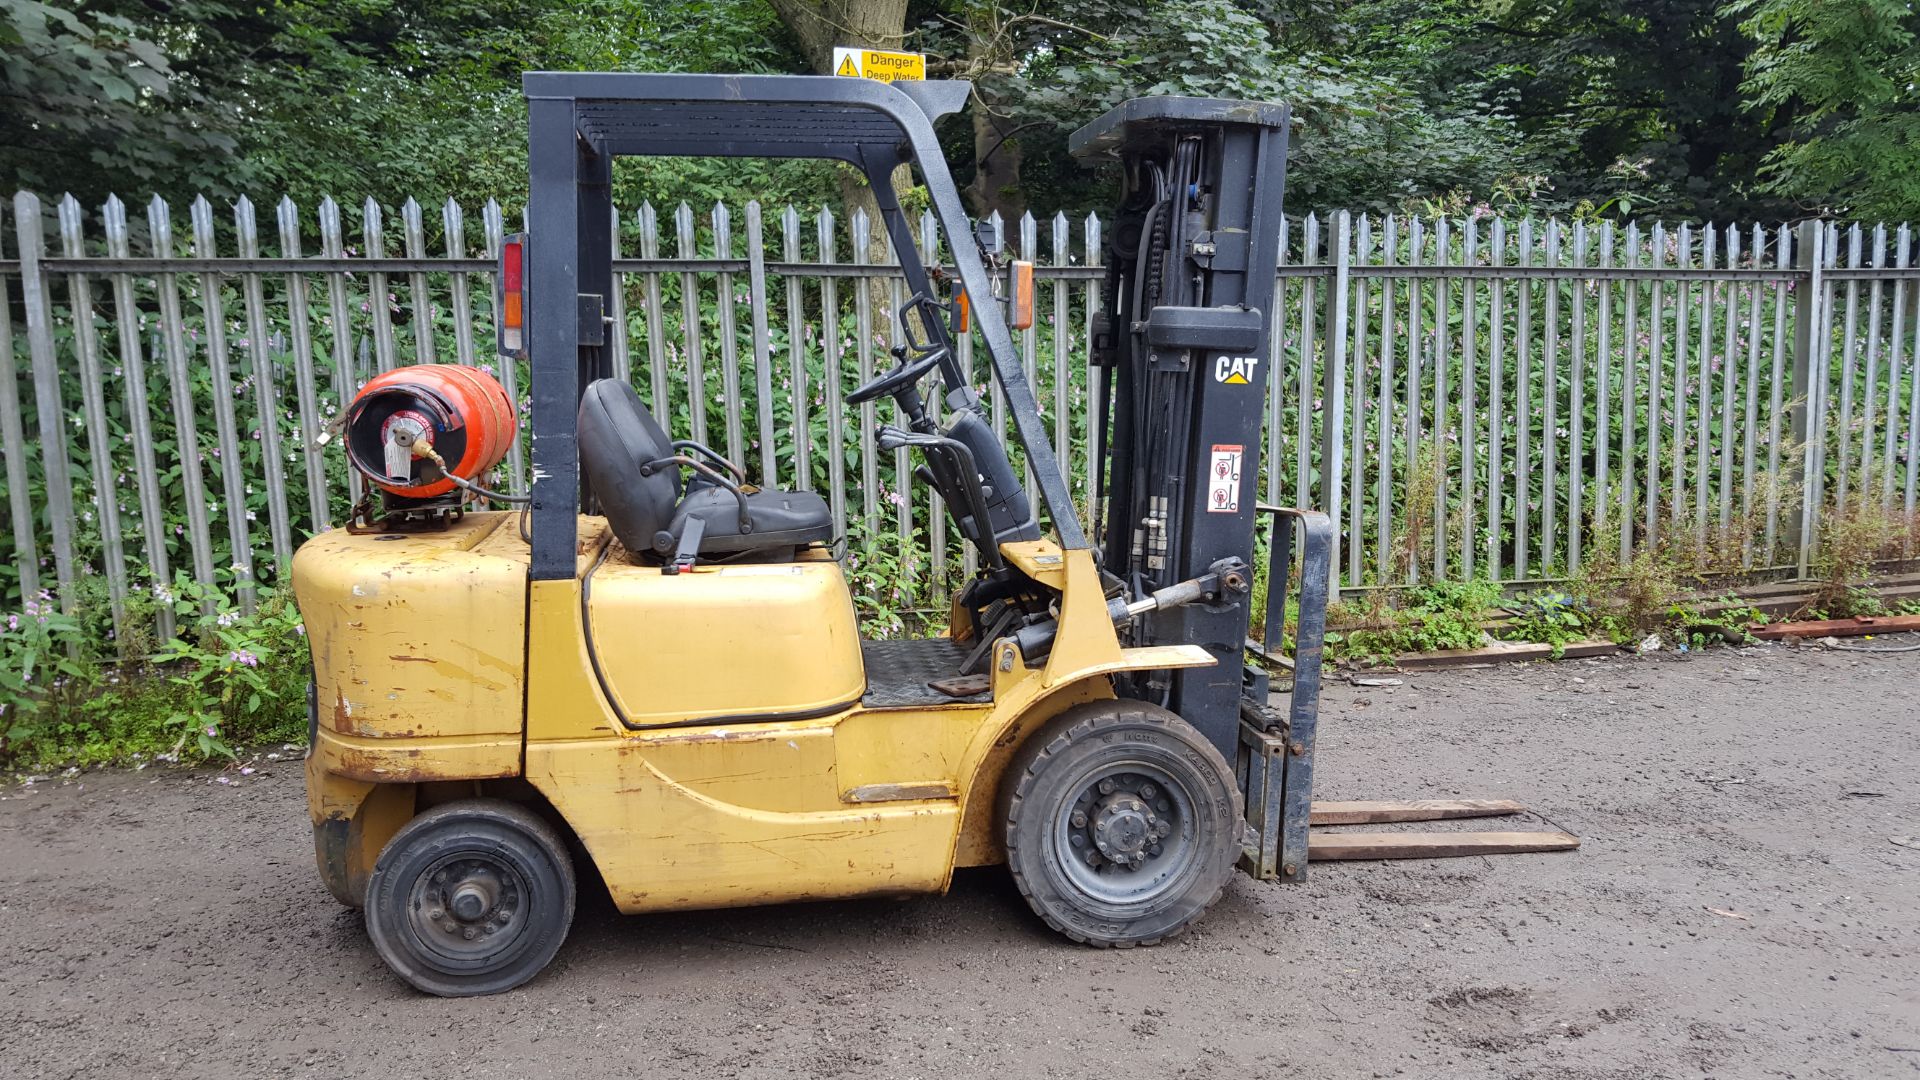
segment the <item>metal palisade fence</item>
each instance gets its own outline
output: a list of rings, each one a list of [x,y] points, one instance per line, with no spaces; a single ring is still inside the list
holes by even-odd
[[[1920,422],[1920,275],[1911,228],[1808,222],[1788,227],[1375,217],[1342,213],[1289,220],[1282,246],[1261,480],[1266,501],[1322,507],[1341,525],[1336,586],[1351,589],[1438,579],[1547,580],[1679,538],[1714,548],[1735,568],[1807,574],[1816,562],[1824,515],[1855,504],[1912,519]],[[0,232],[0,437],[10,529],[0,595],[8,604],[55,586],[65,601],[96,588],[123,619],[131,596],[182,571],[253,599],[257,583],[277,580],[303,537],[341,523],[358,490],[342,459],[317,438],[366,378],[399,365],[435,361],[483,364],[525,405],[526,370],[493,354],[493,261],[508,225],[500,207],[400,207],[277,204],[270,227],[247,198],[222,208],[197,198],[182,220],[158,198],[134,215],[117,198],[96,209],[19,193]],[[934,604],[973,566],[904,451],[876,451],[872,431],[891,405],[844,406],[842,393],[889,363],[904,285],[886,260],[867,263],[872,222],[748,203],[742,210],[640,207],[616,213],[613,361],[675,432],[717,445],[763,483],[825,492],[849,541],[849,569],[888,605]],[[1015,337],[1083,513],[1092,514],[1086,432],[1103,373],[1086,362],[1102,287],[1100,220],[991,222],[1015,254],[1038,262],[1040,319]],[[960,352],[1001,432],[1009,431],[1004,403],[967,338]],[[522,492],[528,477],[522,441],[495,482]],[[931,215],[921,221],[922,258],[942,258]]]

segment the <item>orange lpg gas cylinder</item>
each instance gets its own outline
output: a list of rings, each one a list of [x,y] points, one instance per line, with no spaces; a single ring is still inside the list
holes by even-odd
[[[406,498],[425,499],[450,493],[457,486],[447,474],[472,483],[503,460],[516,434],[514,406],[498,380],[474,366],[446,364],[426,364],[399,368],[377,376],[365,384],[347,410],[345,428],[346,453],[352,466],[381,490]]]

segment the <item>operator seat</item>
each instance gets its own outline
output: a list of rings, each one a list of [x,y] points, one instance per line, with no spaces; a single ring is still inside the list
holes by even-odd
[[[627,382],[609,378],[591,382],[582,399],[577,421],[578,453],[592,490],[615,535],[629,551],[673,555],[688,524],[698,518],[705,528],[697,546],[701,555],[798,548],[832,539],[834,527],[830,509],[821,496],[806,492],[743,490],[735,478],[744,476],[737,467],[696,443],[672,441]],[[681,469],[691,468],[702,478],[683,486]],[[697,462],[689,450],[709,456],[719,469]]]

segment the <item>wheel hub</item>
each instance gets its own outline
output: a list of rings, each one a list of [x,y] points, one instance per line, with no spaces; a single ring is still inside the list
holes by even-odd
[[[1135,794],[1115,792],[1100,802],[1092,819],[1093,838],[1097,850],[1109,860],[1126,865],[1132,865],[1144,859],[1149,842],[1154,836],[1159,820],[1150,807]]]
[[[478,860],[460,860],[442,867],[433,874],[424,889],[426,924],[456,940],[471,941],[497,934],[512,922],[519,893],[511,875],[503,874],[486,862]]]
[[[1162,841],[1175,830],[1169,812],[1173,808],[1163,792],[1148,778],[1131,774],[1107,775],[1088,788],[1070,815],[1070,843],[1090,866],[1097,867],[1103,863],[1123,869],[1139,868],[1162,854]]]

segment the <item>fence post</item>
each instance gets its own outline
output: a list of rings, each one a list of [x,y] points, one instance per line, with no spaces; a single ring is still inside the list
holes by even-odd
[[[0,276],[0,443],[4,449],[9,504],[22,599],[38,591],[38,551],[28,487],[25,457],[27,445],[23,429],[11,319],[11,302],[4,276]],[[4,230],[0,228],[0,257],[4,257]],[[0,205],[0,218],[4,217],[4,205]]]
[[[773,390],[770,332],[767,309],[769,301],[761,204],[756,200],[749,200],[745,207],[748,251],[751,336],[756,388],[759,451],[763,485],[769,489],[777,487],[777,462],[774,443]]]
[[[140,314],[136,304],[133,278],[127,273],[110,274],[126,410],[130,430],[146,567],[152,581],[165,587],[172,580],[153,431],[153,413],[148,396],[147,359],[141,343]],[[102,209],[109,258],[123,259],[131,257],[126,206],[116,195],[109,195]],[[176,630],[172,606],[161,604],[156,613],[161,640],[170,639]],[[6,332],[4,320],[0,320],[0,335]]]
[[[234,404],[236,385],[232,376],[221,275],[210,270],[200,273],[200,299],[207,342],[207,356],[211,375],[209,393],[212,401],[223,495],[217,512],[222,512],[229,529],[231,567],[243,609],[251,614],[256,604],[256,563],[251,544],[251,531],[246,516],[246,489]],[[195,259],[217,258],[211,204],[201,195],[189,207]],[[384,289],[372,306],[382,311]]]
[[[155,275],[161,333],[174,423],[174,443],[181,465],[181,477],[188,521],[188,540],[196,581],[210,589],[216,584],[203,464],[203,451],[198,433],[197,410],[193,397],[178,276],[171,271]],[[156,258],[174,258],[175,252],[169,205],[156,194],[148,204],[150,248]],[[203,609],[212,611],[212,597],[203,598]]]
[[[738,349],[737,314],[733,288],[734,276],[722,268],[716,272],[715,299],[722,367],[722,390],[726,412],[725,426],[726,451],[730,460],[745,464],[744,400]],[[734,258],[731,211],[723,202],[716,202],[710,213],[715,259],[722,266]]]
[[[98,525],[101,557],[109,591],[109,605],[116,640],[123,651],[126,645],[126,598],[127,580],[110,434],[107,425],[103,368],[90,279],[84,273],[67,274],[69,313],[81,382],[82,408],[91,467],[93,519]],[[63,198],[57,208],[62,255],[74,259],[85,258],[83,211],[71,193]]]
[[[318,533],[331,527],[325,460],[317,438],[322,429],[318,400],[307,279],[299,273],[290,273],[286,281],[286,298],[295,381],[295,397],[299,417],[298,440],[307,488],[310,532]],[[282,258],[291,260],[301,258],[301,241],[298,208],[290,198],[284,195],[275,208]],[[471,345],[470,330],[466,341]],[[464,297],[463,281],[460,294]]]
[[[1821,319],[1820,294],[1823,286],[1820,251],[1824,230],[1818,221],[1806,221],[1796,230],[1795,255],[1797,293],[1793,307],[1794,329],[1792,371],[1791,438],[1802,457],[1801,468],[1802,480],[1796,516],[1798,541],[1797,574],[1803,579],[1809,576],[1811,548],[1818,518],[1813,480],[1818,456],[1809,438],[1814,427],[1816,386],[1812,375],[1819,343],[1817,334]]]
[[[60,387],[47,276],[40,262],[45,256],[41,204],[36,194],[19,192],[14,201],[29,351],[35,392],[35,402],[61,609],[72,612],[74,572],[72,487]]]
[[[1345,446],[1346,379],[1351,269],[1351,216],[1344,209],[1334,216],[1333,271],[1327,297],[1326,342],[1326,362],[1323,370],[1320,480],[1324,508],[1334,525],[1329,562],[1328,596],[1331,602],[1339,599],[1341,525],[1343,521],[1344,477],[1342,458]]]
[[[626,273],[614,268],[611,274],[611,287],[606,298],[606,307],[608,322],[608,346],[612,357],[614,377],[630,384],[632,372],[627,305]],[[609,217],[610,259],[617,261],[624,257],[621,240],[621,213],[616,205],[609,205]],[[453,280],[459,284],[458,298],[463,303],[465,298],[464,275],[454,275]],[[449,207],[456,210],[453,203],[449,200]],[[453,240],[451,233],[448,238],[450,245]]]

